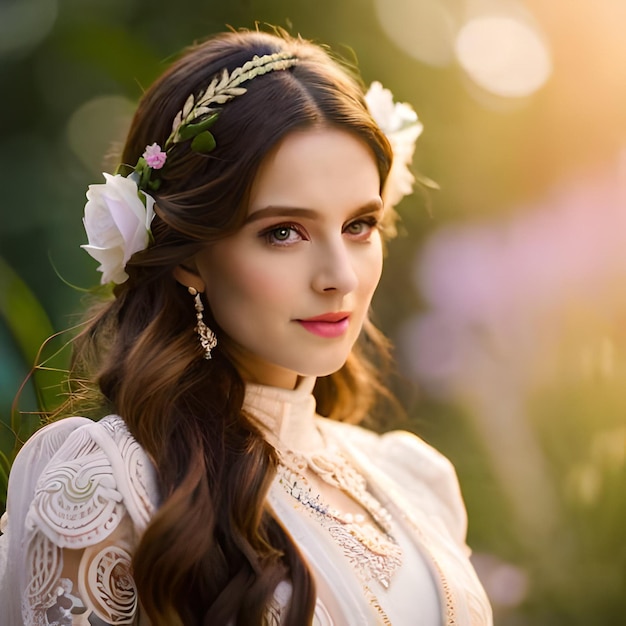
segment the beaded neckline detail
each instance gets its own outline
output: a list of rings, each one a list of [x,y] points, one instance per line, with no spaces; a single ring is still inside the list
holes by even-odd
[[[325,528],[339,546],[364,583],[377,580],[385,589],[389,588],[392,576],[402,562],[402,552],[391,533],[390,514],[367,490],[365,480],[337,451],[331,455],[320,455],[307,459],[292,452],[281,452],[278,470],[278,480],[283,489],[303,507],[307,513]],[[308,469],[330,486],[340,489],[368,513],[372,521],[360,514],[343,513],[325,503],[320,494],[315,494],[305,474]]]

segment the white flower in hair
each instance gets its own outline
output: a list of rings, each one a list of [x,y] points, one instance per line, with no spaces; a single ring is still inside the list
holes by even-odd
[[[403,197],[412,193],[415,178],[409,168],[412,162],[416,141],[423,129],[423,125],[419,121],[417,115],[409,103],[396,103],[390,90],[384,88],[380,82],[375,81],[371,85],[365,96],[368,109],[381,130],[385,133],[391,145],[393,152],[393,163],[383,191],[383,199],[386,205],[391,206],[397,205]]]
[[[87,202],[85,206],[84,226],[87,233],[89,243],[81,246],[95,259],[100,263],[98,270],[102,272],[101,284],[112,282],[119,284],[129,279],[124,267],[134,253],[147,247],[150,239],[150,225],[154,216],[154,199],[149,195],[139,190],[134,177],[114,176],[104,173],[105,184],[90,184],[87,194]]]

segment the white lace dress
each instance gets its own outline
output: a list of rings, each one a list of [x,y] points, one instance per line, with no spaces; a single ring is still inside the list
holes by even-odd
[[[465,544],[466,518],[455,475],[448,461],[417,437],[400,431],[380,436],[360,428],[323,419],[315,415],[315,402],[311,394],[314,379],[304,379],[295,391],[249,384],[244,408],[264,429],[284,460],[268,496],[268,503],[298,544],[313,572],[318,595],[314,623],[319,626],[350,625],[491,626],[490,605],[469,561],[469,550]],[[7,508],[0,538],[0,622],[1,626],[35,625],[39,626],[147,624],[139,610],[130,565],[131,556],[159,501],[154,469],[145,453],[128,432],[121,417],[110,416],[96,423],[81,417],[64,419],[39,431],[26,444],[12,467]],[[280,584],[266,619],[268,625],[280,625],[282,610],[291,592],[288,583]],[[364,515],[340,514],[332,494],[340,491],[359,502]],[[338,476],[341,488],[332,487]]]

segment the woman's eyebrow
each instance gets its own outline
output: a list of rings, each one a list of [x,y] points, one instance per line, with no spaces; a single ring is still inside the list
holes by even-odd
[[[247,216],[245,223],[253,222],[262,219],[270,217],[279,217],[296,216],[314,218],[318,213],[314,209],[292,207],[288,206],[269,206],[254,212]]]
[[[315,209],[286,206],[276,206],[272,205],[251,213],[246,219],[246,224],[262,219],[270,217],[295,217],[314,218],[320,214]],[[377,211],[381,211],[383,207],[382,201],[379,197],[368,202],[351,213],[348,219],[367,213]]]

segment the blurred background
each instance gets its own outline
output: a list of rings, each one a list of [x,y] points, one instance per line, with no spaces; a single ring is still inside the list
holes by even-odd
[[[326,44],[360,66],[365,83],[379,79],[400,100],[412,103],[425,127],[416,147],[415,173],[438,183],[439,190],[423,188],[401,203],[402,235],[389,248],[386,271],[375,302],[376,321],[397,345],[398,372],[393,384],[408,414],[386,425],[411,429],[445,453],[455,463],[469,511],[469,542],[500,626],[621,624],[626,608],[626,401],[626,36],[626,1],[613,0],[172,0],[0,0],[0,494],[18,433],[24,439],[38,424],[37,415],[12,416],[12,401],[44,338],[74,325],[84,292],[98,282],[94,263],[78,246],[86,241],[81,222],[86,187],[115,167],[115,147],[122,139],[138,97],[181,48],[216,31],[268,23]],[[27,412],[55,401],[55,371],[43,372],[22,392],[19,408]],[[45,362],[50,369],[64,366],[63,355]]]

